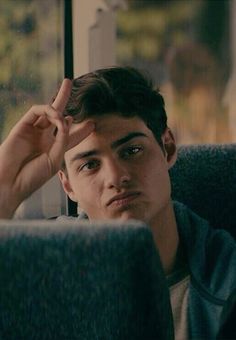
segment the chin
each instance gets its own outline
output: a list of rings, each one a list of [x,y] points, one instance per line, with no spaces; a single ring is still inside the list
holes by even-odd
[[[125,222],[129,220],[137,220],[141,221],[145,223],[148,223],[147,214],[148,206],[146,210],[143,206],[139,205],[127,205],[114,210],[106,214],[104,214],[105,219],[112,219],[119,220]]]
[[[146,222],[146,220],[144,216],[140,212],[136,211],[128,211],[130,210],[126,211],[122,212],[122,213],[119,218],[120,219],[123,221],[134,220],[140,220],[138,221]]]

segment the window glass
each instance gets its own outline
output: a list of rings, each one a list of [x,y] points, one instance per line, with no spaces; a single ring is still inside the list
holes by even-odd
[[[41,104],[51,102],[60,83],[63,78],[64,54],[64,35],[63,31],[64,19],[64,0],[0,0],[0,140],[2,141],[19,118],[22,115],[34,104]],[[65,204],[65,198],[55,175],[55,177],[20,205],[15,215],[16,218],[39,218],[60,215],[63,211]],[[16,145],[16,152],[20,152]]]
[[[63,76],[63,41],[62,36],[63,30],[62,1],[58,0],[8,0],[6,1],[0,1],[0,101],[0,132],[1,140],[4,138],[14,124],[25,111],[29,109],[32,104],[42,103],[46,103],[50,101]]]
[[[224,143],[234,141],[232,132],[236,127],[232,125],[229,112],[229,103],[227,99],[227,86],[230,75],[230,9],[231,1],[193,0],[159,0],[155,1],[137,0],[127,0],[128,9],[117,11],[117,63],[123,65],[132,65],[149,72],[164,96],[169,119],[169,124],[174,132],[178,143],[182,144],[195,143]]]

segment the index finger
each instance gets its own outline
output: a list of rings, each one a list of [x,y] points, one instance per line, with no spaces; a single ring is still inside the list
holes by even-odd
[[[62,113],[62,111],[63,113],[65,108],[71,93],[72,85],[72,81],[69,79],[64,79],[62,83],[58,93],[52,105],[53,108],[58,111]]]

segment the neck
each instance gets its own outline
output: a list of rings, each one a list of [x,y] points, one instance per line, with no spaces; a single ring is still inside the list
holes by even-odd
[[[177,229],[177,225],[174,211],[173,206],[171,200],[163,210],[161,216],[160,216],[150,223],[152,230],[155,244],[159,252],[160,258],[166,275],[170,275],[173,270],[176,261],[176,257],[179,241],[179,237]]]

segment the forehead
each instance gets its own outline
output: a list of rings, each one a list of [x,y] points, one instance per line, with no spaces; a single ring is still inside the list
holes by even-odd
[[[146,135],[155,141],[155,139],[151,131],[146,125],[139,117],[125,118],[115,114],[106,115],[89,119],[95,122],[95,130],[86,138],[72,149],[66,152],[66,156],[74,153],[79,151],[83,152],[92,149],[97,148],[103,144],[109,146],[115,141],[133,132],[138,132],[142,133]]]
[[[138,117],[127,118],[114,114],[109,114],[111,115],[106,115],[99,117],[94,118],[93,120],[95,123],[96,128],[95,129],[94,133],[98,136],[108,135],[111,134],[115,136],[115,135],[119,135],[128,132],[134,128],[136,128],[144,130],[149,130],[144,122]]]

